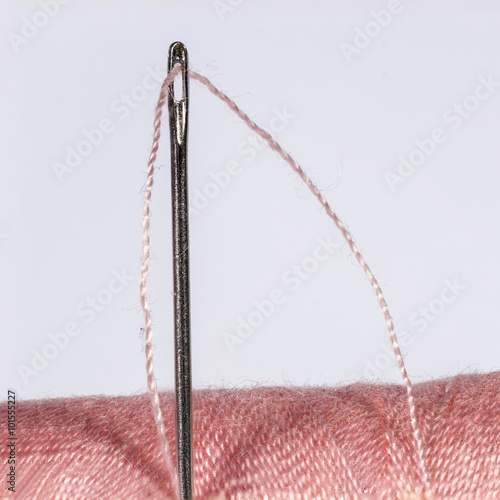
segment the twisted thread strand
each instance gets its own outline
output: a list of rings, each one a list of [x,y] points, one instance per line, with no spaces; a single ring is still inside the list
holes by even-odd
[[[143,230],[141,278],[140,283],[140,297],[145,320],[145,345],[147,384],[160,443],[160,447],[175,491],[175,498],[178,499],[178,478],[176,470],[173,464],[169,445],[167,440],[156,380],[154,374],[152,333],[152,318],[147,293],[147,281],[149,269],[150,249],[150,238],[149,234],[150,224],[150,206],[153,181],[154,168],[160,141],[162,111],[165,103],[169,86],[181,70],[181,66],[176,66],[168,74],[162,85],[156,107],[154,125],[153,140],[147,168],[147,178],[145,188],[143,206],[143,217],[142,226]]]
[[[366,275],[375,293],[387,325],[392,346],[400,372],[406,388],[412,430],[417,450],[425,488],[428,492],[432,491],[427,464],[426,452],[417,418],[415,398],[412,384],[407,372],[395,330],[394,324],[381,288],[379,284],[358,248],[350,232],[336,214],[318,188],[302,168],[275,140],[270,134],[261,128],[225,94],[217,89],[207,78],[191,70],[189,76],[206,86],[209,91],[221,100],[254,132],[267,142],[270,148],[279,154],[299,176],[322,206],[340,231]],[[156,108],[154,124],[153,141],[149,158],[143,208],[143,222],[142,261],[140,290],[141,302],[144,312],[146,327],[146,344],[145,348],[146,358],[147,380],[154,416],[166,465],[174,484],[178,484],[177,474],[172,462],[169,446],[167,442],[156,382],[154,375],[152,337],[152,319],[147,294],[147,279],[149,266],[150,246],[149,230],[150,226],[150,205],[155,161],[159,145],[162,111],[170,84],[181,71],[181,67],[174,67],[163,82]]]
[[[358,248],[351,234],[324,197],[318,188],[297,162],[276,141],[271,135],[260,127],[225,94],[217,89],[207,78],[191,70],[190,77],[205,85],[210,92],[220,99],[253,131],[268,143],[269,147],[280,155],[299,176],[319,202],[340,231],[361,266],[374,290],[383,313],[388,329],[392,346],[400,372],[406,387],[412,428],[418,452],[424,483],[427,490],[431,492],[430,477],[428,472],[425,448],[417,419],[415,401],[412,384],[407,372],[396,334],[394,324],[381,288],[379,284]]]

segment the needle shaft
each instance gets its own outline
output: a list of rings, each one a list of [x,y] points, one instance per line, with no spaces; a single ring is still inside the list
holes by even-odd
[[[168,65],[169,72],[177,64],[181,64],[183,68],[181,75],[182,87],[182,97],[178,101],[174,94],[174,82],[169,86],[168,102],[170,129],[171,153],[172,219],[173,241],[174,312],[175,342],[176,437],[180,500],[192,500],[192,439],[191,376],[190,317],[189,243],[187,164],[188,106],[189,102],[188,75],[188,59],[186,47],[180,42],[175,42],[170,46]]]

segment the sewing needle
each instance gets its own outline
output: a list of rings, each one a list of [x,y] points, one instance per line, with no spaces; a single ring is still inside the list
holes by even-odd
[[[168,100],[171,149],[172,222],[173,240],[174,315],[175,337],[175,386],[177,463],[180,492],[180,500],[192,500],[192,433],[190,319],[189,247],[188,212],[187,159],[188,109],[189,100],[188,77],[188,57],[186,47],[180,42],[174,42],[169,48],[168,72],[177,64],[181,64],[182,97],[177,101],[174,92],[174,82],[169,85]]]

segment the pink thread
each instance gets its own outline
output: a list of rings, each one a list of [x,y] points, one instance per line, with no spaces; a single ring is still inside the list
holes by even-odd
[[[323,207],[328,215],[333,221],[342,234],[356,258],[360,264],[377,296],[378,302],[383,313],[388,328],[394,354],[408,394],[408,404],[410,411],[411,423],[420,460],[420,466],[422,470],[424,482],[427,490],[431,490],[425,455],[425,449],[417,419],[412,386],[405,365],[390,312],[379,284],[358,248],[351,234],[347,229],[316,186],[302,168],[273,138],[270,134],[261,128],[226,95],[215,87],[209,79],[190,70],[189,76],[207,87],[209,91],[220,99],[243,120],[246,125],[268,143],[270,148],[281,156],[292,168],[296,172]]]
[[[306,388],[274,387],[266,388],[193,391],[194,425],[194,498],[221,500],[308,499],[431,499],[435,496],[421,491],[423,461],[434,493],[440,500],[461,498],[482,500],[500,498],[500,371],[482,375],[470,374],[410,386],[360,384],[335,388],[316,387]],[[153,375],[151,318],[146,292],[149,257],[149,211],[154,165],[159,139],[159,127],[166,88],[177,72],[175,68],[162,87],[155,117],[155,131],[149,164],[144,205],[143,265],[141,275],[141,298],[146,320],[148,389],[154,412],[144,412],[149,396],[67,398],[17,402],[16,448],[18,453],[16,496],[20,498],[73,498],[154,499],[177,498],[177,479],[171,462],[176,453],[167,446],[176,439],[173,418],[163,422],[160,403],[169,415],[173,415],[174,399],[172,393],[159,395]],[[402,415],[408,410],[409,396],[420,401],[411,424]],[[428,445],[423,456],[415,445],[415,426],[419,422],[420,439]],[[160,435],[161,451],[167,463],[167,470],[158,459],[158,440],[152,431],[156,428]],[[350,235],[330,208],[333,220]],[[8,470],[7,455],[3,453],[3,470]],[[321,196],[310,180],[307,186]],[[4,401],[1,414],[7,415],[7,405]],[[386,304],[381,291],[376,296]],[[373,276],[365,262],[367,276]],[[320,201],[326,210],[329,203]],[[384,316],[390,316],[385,305]]]
[[[413,431],[420,459],[420,465],[423,475],[424,483],[428,491],[432,491],[426,463],[426,453],[416,415],[416,410],[411,381],[408,376],[395,331],[394,324],[382,291],[376,279],[354,241],[352,236],[345,226],[316,186],[298,163],[273,139],[271,135],[256,124],[225,94],[217,89],[207,78],[191,70],[190,77],[205,85],[209,91],[220,99],[252,130],[268,143],[271,149],[278,153],[292,168],[299,176],[326,211],[327,215],[332,219],[346,241],[365,273],[371,285],[375,292],[389,331],[390,338],[399,369],[407,390],[409,409]]]
[[[365,273],[376,295],[387,325],[392,346],[400,372],[406,388],[412,429],[419,457],[419,463],[422,473],[426,491],[432,491],[426,460],[426,453],[416,415],[416,408],[412,385],[408,375],[395,331],[394,324],[382,291],[379,284],[354,241],[352,236],[316,186],[298,163],[274,140],[270,134],[261,128],[242,111],[227,95],[220,91],[205,77],[191,70],[189,76],[207,87],[209,91],[224,102],[246,125],[268,143],[271,149],[278,153],[292,168],[299,176],[319,202],[340,231]],[[152,350],[152,334],[151,319],[146,294],[146,281],[148,268],[149,250],[149,205],[153,180],[154,168],[160,135],[161,111],[164,104],[168,85],[173,81],[180,68],[175,68],[164,81],[157,105],[154,126],[153,145],[148,166],[148,173],[144,205],[143,236],[143,261],[141,277],[141,298],[146,320],[146,348],[148,384],[159,434],[161,429],[160,421],[161,413],[153,371]],[[162,432],[161,439],[165,448],[165,439]]]
[[[150,205],[153,182],[154,166],[156,160],[160,137],[162,110],[166,100],[169,85],[181,71],[181,67],[176,65],[167,76],[162,85],[155,113],[153,140],[147,171],[147,178],[144,196],[143,209],[143,222],[142,259],[140,289],[141,304],[144,312],[145,322],[145,346],[147,381],[147,385],[150,397],[161,448],[167,469],[174,484],[178,483],[177,473],[172,461],[169,444],[166,438],[162,412],[161,410],[156,381],[154,373],[152,333],[152,319],[147,294],[147,279],[149,270],[150,242],[149,230],[150,226]]]

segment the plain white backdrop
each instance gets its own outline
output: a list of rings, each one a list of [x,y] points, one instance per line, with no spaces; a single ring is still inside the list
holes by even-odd
[[[3,1],[0,7],[2,70],[0,85],[1,182],[0,253],[1,294],[2,386],[17,389],[20,398],[90,394],[133,394],[146,389],[139,289],[142,193],[152,134],[153,114],[170,44],[179,39],[187,45],[191,68],[209,77],[261,126],[267,127],[313,178],[352,233],[383,288],[402,341],[410,375],[415,382],[460,372],[496,370],[499,365],[498,287],[500,112],[500,4],[493,1],[307,1],[99,1]],[[399,382],[383,318],[370,285],[333,224],[295,174],[277,155],[263,148],[250,131],[200,84],[191,82],[189,172],[191,202],[192,345],[194,386],[260,384],[342,384],[362,379]],[[161,389],[173,388],[173,356],[169,138],[165,120],[152,201],[152,259],[149,290],[154,317],[156,375]]]

